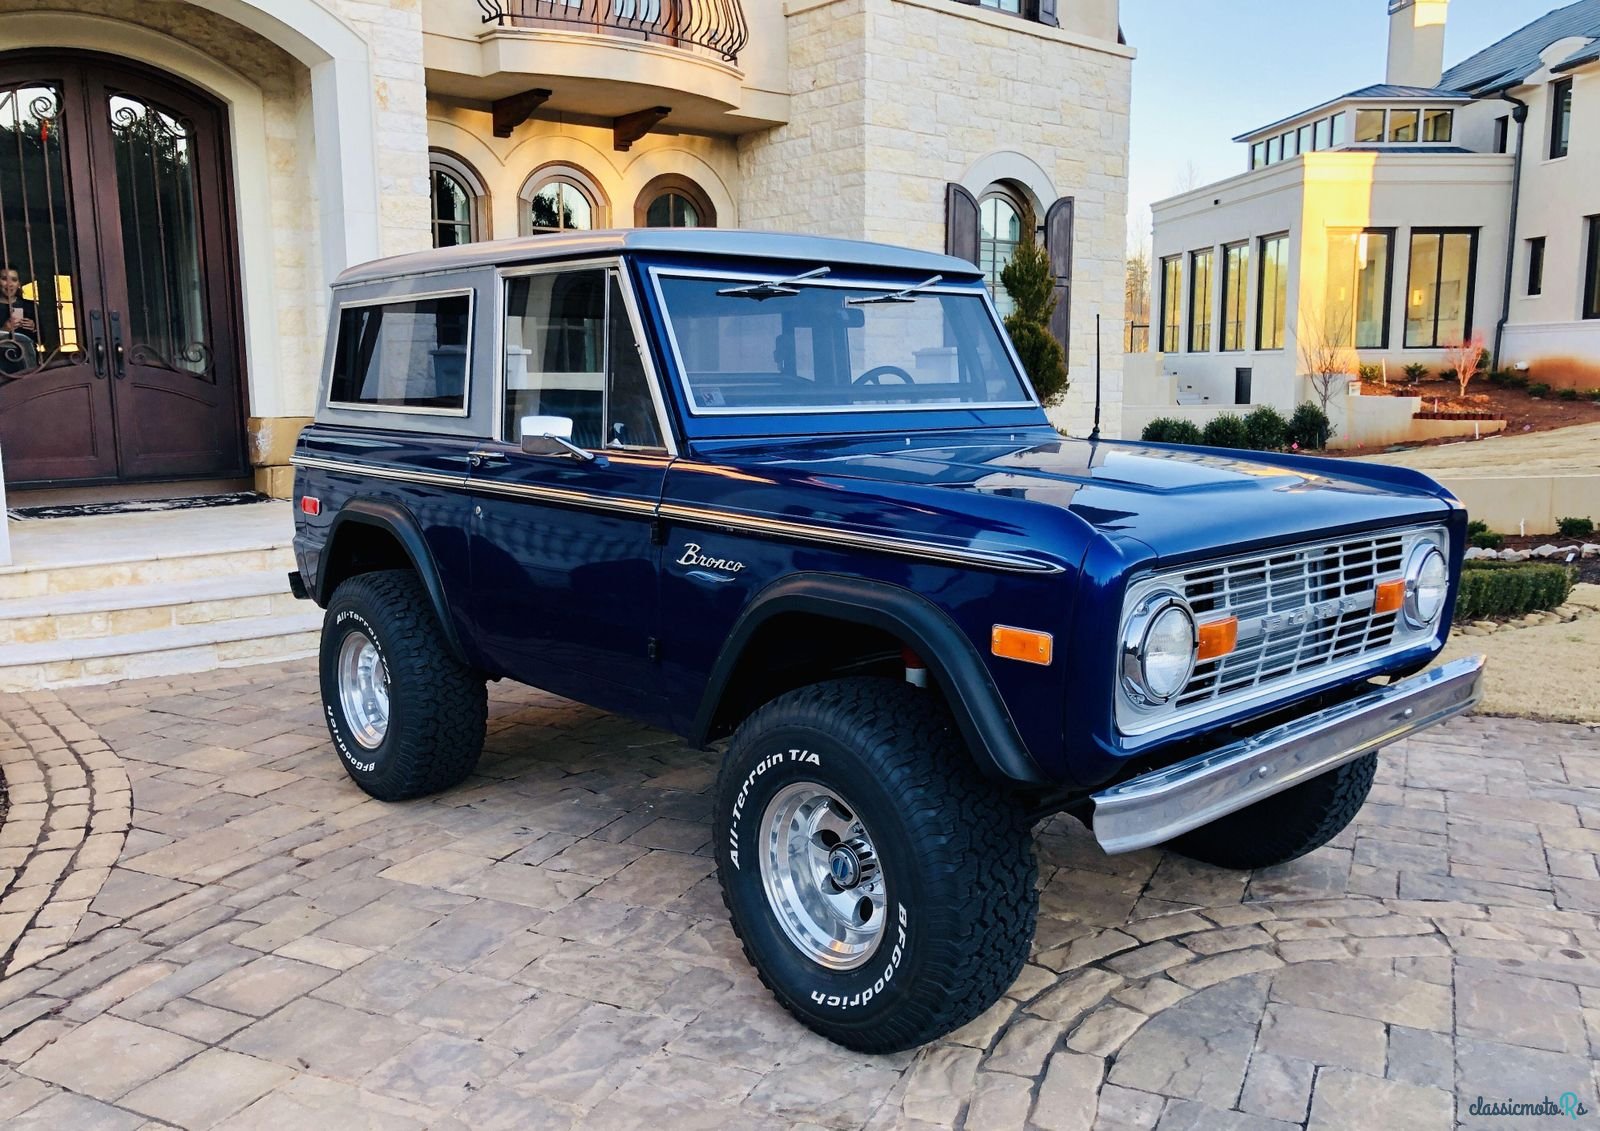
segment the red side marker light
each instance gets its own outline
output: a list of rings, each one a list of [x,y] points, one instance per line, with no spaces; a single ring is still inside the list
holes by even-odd
[[[300,503],[300,508],[303,513],[312,516],[316,516],[320,515],[321,508],[320,499],[316,497],[308,496],[302,496]]]

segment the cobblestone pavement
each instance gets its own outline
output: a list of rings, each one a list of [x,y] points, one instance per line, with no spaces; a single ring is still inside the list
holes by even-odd
[[[716,893],[707,822],[715,757],[619,719],[521,688],[494,685],[489,749],[474,780],[440,798],[391,807],[368,800],[346,778],[322,730],[312,664],[299,663],[0,699],[0,754],[16,801],[0,839],[6,889],[0,900],[0,1118],[9,1128],[282,1127],[704,1127],[1371,1128],[1506,1127],[1506,1119],[1473,1117],[1474,1100],[1536,1102],[1571,1092],[1595,1114],[1600,1026],[1600,737],[1587,728],[1484,718],[1463,719],[1388,751],[1370,803],[1336,843],[1299,862],[1253,874],[1227,873],[1155,851],[1108,859],[1076,823],[1057,818],[1038,829],[1043,908],[1033,961],[1002,1003],[938,1046],[885,1058],[852,1055],[804,1031],[771,1001],[739,954]],[[1573,1126],[1560,1117],[1513,1120],[1517,1127]]]

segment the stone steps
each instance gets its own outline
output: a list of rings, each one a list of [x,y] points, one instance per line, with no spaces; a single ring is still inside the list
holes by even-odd
[[[17,524],[18,564],[0,570],[0,691],[18,691],[206,671],[220,667],[301,657],[315,653],[322,612],[288,592],[287,572],[294,568],[288,508],[279,503],[225,510],[44,520]]]

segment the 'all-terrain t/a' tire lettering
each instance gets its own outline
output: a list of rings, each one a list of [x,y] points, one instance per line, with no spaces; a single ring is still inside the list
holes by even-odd
[[[930,693],[896,680],[859,678],[832,681],[784,694],[749,717],[735,735],[717,781],[715,841],[724,899],[747,956],[780,1003],[813,1030],[847,1047],[868,1052],[893,1052],[931,1041],[976,1017],[1008,989],[1026,960],[1037,912],[1036,873],[1029,824],[1021,810],[981,776],[961,747],[944,707]]]

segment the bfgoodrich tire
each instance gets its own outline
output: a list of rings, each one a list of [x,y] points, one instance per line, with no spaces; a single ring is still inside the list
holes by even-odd
[[[1167,847],[1192,858],[1226,868],[1251,869],[1266,867],[1303,856],[1328,843],[1348,825],[1365,802],[1374,779],[1378,755],[1373,752],[1174,839]]]
[[[422,582],[410,571],[381,571],[358,575],[339,585],[326,610],[320,645],[321,693],[330,734],[348,774],[367,794],[384,801],[400,801],[437,792],[464,781],[476,764],[483,746],[486,721],[485,680],[452,655]]]
[[[981,1014],[1013,983],[1028,956],[1037,914],[1036,869],[1029,823],[1019,808],[981,777],[960,745],[947,715],[927,692],[887,679],[846,679],[786,693],[751,716],[736,732],[717,783],[714,835],[723,896],[748,959],[783,1006],[814,1031],[853,1050],[880,1053],[910,1048],[940,1037]]]

